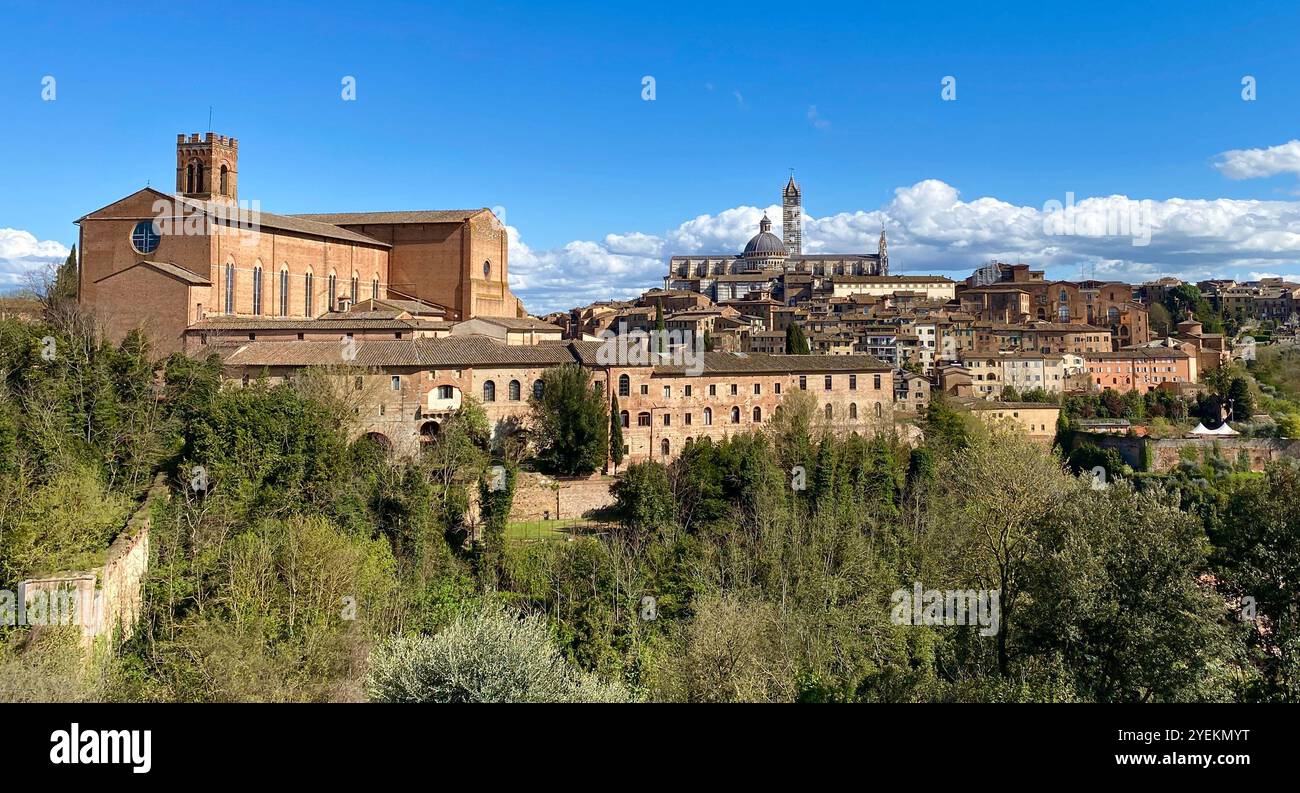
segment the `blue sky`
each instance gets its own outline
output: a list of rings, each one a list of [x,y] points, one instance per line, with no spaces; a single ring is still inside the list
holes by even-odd
[[[275,213],[501,206],[512,232],[511,270],[530,309],[541,312],[659,284],[667,254],[735,249],[749,236],[793,166],[805,192],[806,236],[823,251],[873,250],[881,223],[890,231],[894,269],[962,274],[992,256],[1020,258],[1067,277],[1084,265],[1133,281],[1156,274],[1300,273],[1300,142],[1300,36],[1300,9],[1279,10],[1270,4],[1170,3],[1129,10],[1085,4],[947,4],[582,3],[222,3],[216,6],[0,3],[0,239],[0,282],[75,241],[74,218],[145,185],[172,187],[174,134],[212,129],[241,139],[240,194]],[[1079,199],[1117,195],[1154,202],[1152,244],[1139,250],[1127,239],[1043,237],[1036,211],[1071,192]],[[339,97],[344,76],[356,77],[357,101]],[[956,101],[940,99],[943,77],[956,78]],[[1257,100],[1243,101],[1241,80],[1256,79]],[[42,101],[42,79],[55,77],[56,100]],[[642,100],[642,77],[655,78],[655,101]]]

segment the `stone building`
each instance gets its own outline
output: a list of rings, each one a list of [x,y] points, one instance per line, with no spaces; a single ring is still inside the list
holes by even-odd
[[[1007,427],[1022,433],[1032,441],[1049,449],[1055,441],[1057,423],[1061,409],[1060,405],[1052,403],[1011,402],[977,399],[959,399],[955,400],[958,407],[969,411],[991,428]]]
[[[364,431],[390,448],[409,454],[424,439],[432,439],[469,393],[483,404],[495,437],[501,441],[527,423],[529,396],[541,390],[544,370],[561,364],[577,363],[589,369],[604,394],[617,394],[628,462],[674,459],[689,439],[705,436],[716,438],[762,428],[778,411],[785,396],[798,389],[815,396],[819,419],[836,430],[866,434],[892,426],[894,384],[889,366],[870,356],[798,356],[704,352],[702,370],[697,374],[673,365],[603,366],[597,359],[600,342],[576,341],[513,346],[484,337],[433,339],[357,341],[351,359],[342,358],[338,343],[313,341],[252,342],[230,350],[225,359],[227,373],[234,381],[248,383],[262,376],[275,383],[310,367],[322,367],[354,395]]]
[[[79,218],[81,262],[78,300],[96,314],[111,339],[119,339],[133,328],[143,328],[162,354],[184,348],[186,332],[210,318],[314,320],[369,299],[402,299],[432,305],[450,322],[476,316],[519,317],[523,308],[508,288],[507,233],[488,209],[289,216],[263,212],[255,202],[239,202],[238,145],[237,139],[210,133],[177,136],[175,196],[147,187]]]
[[[1067,389],[1071,380],[1070,375],[1082,370],[1084,364],[1081,356],[1070,354],[1047,354],[1031,351],[972,354],[963,357],[963,363],[970,372],[973,380],[974,395],[997,399],[1006,387],[1010,387],[1021,393],[1039,388],[1050,394],[1058,394]]]
[[[957,293],[962,310],[977,316],[980,320],[1005,324],[1022,324],[1036,321],[1062,325],[1071,324],[1105,328],[1111,330],[1113,349],[1149,341],[1150,332],[1147,308],[1133,298],[1133,288],[1125,283],[1092,281],[1076,282],[1043,280],[1040,273],[1016,268],[1007,271],[1009,279],[966,287]],[[978,270],[973,281],[979,283]]]
[[[1161,388],[1166,384],[1176,385],[1198,382],[1198,366],[1196,357],[1179,348],[1162,348],[1140,347],[1102,353],[1087,353],[1082,356],[1091,383],[1098,390],[1110,389],[1122,393],[1135,390],[1144,393]]]

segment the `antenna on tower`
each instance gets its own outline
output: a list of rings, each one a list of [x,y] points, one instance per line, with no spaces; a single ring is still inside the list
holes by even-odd
[[[213,109],[211,105],[209,108],[209,117],[207,131],[211,132],[213,129],[212,121],[213,113]]]

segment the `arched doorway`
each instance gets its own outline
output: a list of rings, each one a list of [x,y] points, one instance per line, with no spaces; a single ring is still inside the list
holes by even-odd
[[[386,455],[391,453],[393,449],[393,445],[390,439],[382,433],[378,432],[368,432],[365,437],[377,446]]]
[[[436,439],[439,434],[441,429],[440,422],[435,420],[431,420],[423,423],[419,428],[420,440],[422,444],[432,443]]]

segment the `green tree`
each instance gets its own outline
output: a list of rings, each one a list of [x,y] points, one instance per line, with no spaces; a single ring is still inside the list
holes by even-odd
[[[810,354],[810,346],[801,326],[796,322],[791,322],[786,331],[786,354],[793,355],[805,355]]]
[[[1169,309],[1161,303],[1152,303],[1148,308],[1149,326],[1153,335],[1160,337],[1166,337],[1173,334],[1174,326]]]
[[[1024,599],[1033,559],[1039,552],[1039,530],[1082,485],[1065,473],[1055,459],[1039,452],[1027,438],[1009,431],[978,440],[944,462],[937,477],[931,540],[939,551],[939,563],[960,586],[999,591],[1001,613],[996,636],[997,670],[1004,678],[1010,674],[1016,644],[1012,638],[1020,627],[1018,611]]]
[[[59,266],[55,272],[47,300],[53,305],[67,301],[76,301],[78,294],[79,270],[77,249],[74,243],[68,256],[63,264]]]
[[[638,535],[664,529],[675,521],[676,505],[666,467],[654,460],[632,464],[610,490],[616,499],[616,508],[624,524]]]
[[[538,460],[550,470],[567,475],[585,475],[604,467],[609,449],[609,420],[605,398],[592,387],[590,371],[576,364],[564,364],[545,371],[542,376],[543,388],[540,396],[535,395],[530,398],[533,430],[539,446]]]
[[[513,504],[516,481],[516,471],[513,465],[502,463],[499,477],[489,468],[479,482],[479,500],[482,523],[480,576],[490,588],[495,588],[504,563],[505,543],[505,533]]]
[[[1061,660],[1077,694],[1085,700],[1143,702],[1222,700],[1229,695],[1230,646],[1216,597],[1199,583],[1209,547],[1199,521],[1178,508],[1157,487],[1138,494],[1128,482],[1118,481],[1100,490],[1078,488],[1036,532],[1036,548],[1025,577],[1026,605],[1020,623],[1024,631],[1020,645],[1024,654]]]
[[[1255,411],[1255,405],[1249,379],[1242,376],[1232,377],[1226,396],[1232,401],[1233,421],[1250,421]]]
[[[623,461],[624,457],[624,441],[622,431],[621,410],[617,394],[612,394],[611,399],[609,430],[609,457],[615,471]]]
[[[923,417],[922,424],[927,444],[937,449],[950,451],[964,449],[969,445],[971,434],[966,414],[958,410],[943,391],[932,391],[930,400]]]
[[[1300,702],[1300,614],[1295,593],[1300,592],[1300,471],[1293,465],[1277,462],[1269,467],[1266,477],[1244,479],[1231,491],[1221,518],[1211,523],[1211,538],[1218,549],[1216,562],[1223,588],[1236,599],[1249,598],[1250,610],[1243,609],[1242,616],[1251,619],[1247,642],[1263,679],[1255,698],[1291,702]]]
[[[662,300],[657,300],[655,304],[654,337],[652,341],[651,350],[652,353],[664,353],[663,344],[666,330],[663,311]]]

